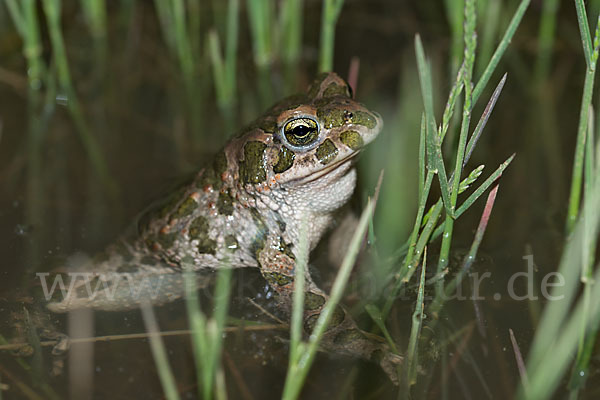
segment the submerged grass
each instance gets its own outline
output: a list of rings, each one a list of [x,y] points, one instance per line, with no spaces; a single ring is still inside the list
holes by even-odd
[[[222,374],[221,357],[223,342],[223,334],[225,327],[231,287],[231,269],[226,266],[218,272],[214,296],[214,315],[209,320],[201,310],[197,293],[196,279],[192,266],[188,265],[185,270],[186,300],[189,324],[192,331],[192,341],[196,371],[199,387],[199,397],[205,399],[213,399],[213,393],[224,392],[220,385],[219,375]]]
[[[115,200],[117,196],[117,186],[110,176],[105,157],[84,115],[82,107],[75,90],[71,77],[61,27],[61,3],[57,0],[43,0],[42,4],[48,26],[49,33],[53,54],[53,64],[56,69],[56,74],[60,92],[66,102],[67,107],[78,132],[82,143],[96,172],[99,176],[100,180],[104,185],[108,195]]]
[[[173,373],[169,366],[167,352],[161,337],[159,334],[159,327],[153,310],[151,304],[145,304],[141,306],[142,314],[147,331],[150,333],[149,339],[152,352],[165,397],[169,400],[176,400],[180,399]]]
[[[29,73],[28,78],[27,106],[28,122],[27,145],[28,161],[27,184],[27,220],[31,223],[44,221],[44,211],[41,202],[42,180],[41,176],[42,170],[42,151],[44,131],[41,110],[44,99],[40,90],[43,84],[48,81],[48,73],[41,57],[42,49],[35,1],[27,0],[19,3],[15,0],[6,0],[6,5],[15,26],[23,42],[23,54],[26,60]],[[40,264],[40,250],[37,241],[32,241],[28,250],[28,264],[35,269]]]

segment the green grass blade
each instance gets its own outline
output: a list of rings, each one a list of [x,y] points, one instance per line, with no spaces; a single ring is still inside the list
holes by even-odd
[[[483,113],[482,114],[478,123],[466,146],[466,152],[463,163],[463,168],[469,160],[476,145],[483,131],[499,97],[502,91],[505,84],[507,78],[507,74],[505,73],[495,89]]]
[[[236,77],[239,15],[239,0],[229,0],[227,11],[227,27],[225,51],[225,56],[222,55],[219,36],[216,30],[211,30],[208,37],[209,47],[209,54],[212,67],[215,89],[219,106],[223,113],[231,120],[231,108],[235,102]]]
[[[419,203],[420,203],[424,200],[425,190],[426,161],[426,124],[425,117],[423,114],[421,117],[420,131],[419,144],[419,149],[418,164],[419,168],[418,173]]]
[[[228,93],[232,103],[235,102],[236,76],[239,28],[239,0],[229,0],[227,12],[227,34],[225,52],[225,76]]]
[[[501,15],[501,7],[503,3],[501,0],[489,0],[486,6],[482,9],[484,15],[480,24],[482,32],[480,49],[478,52],[478,60],[476,64],[476,76],[481,76],[484,67],[489,61],[493,52],[495,40],[497,35],[498,25],[501,19],[497,16]]]
[[[196,286],[196,279],[192,265],[183,265],[184,271],[184,279],[186,299],[185,298],[189,326],[192,332],[191,336],[192,346],[196,371],[197,382],[202,383],[199,388],[199,396],[210,396],[210,392],[212,388],[210,377],[205,371],[203,360],[207,360],[208,342],[206,335],[206,319],[203,312],[200,309]],[[207,383],[210,385],[207,390]]]
[[[214,296],[214,310],[213,317],[208,320],[200,308],[195,275],[193,265],[184,263],[184,279],[186,299],[186,305],[189,323],[192,334],[191,338],[194,354],[194,359],[199,387],[199,397],[207,399],[213,398],[213,393],[217,394],[218,389],[217,380],[220,369],[223,340],[231,287],[232,270],[227,263],[221,265],[217,274]]]
[[[450,205],[450,191],[442,155],[440,139],[436,125],[433,107],[433,94],[431,80],[431,74],[429,62],[426,60],[420,36],[416,34],[415,39],[415,48],[420,82],[427,124],[426,144],[427,156],[427,168],[437,174],[444,202],[444,206],[447,207],[447,212],[451,214]]]
[[[503,172],[510,164],[514,158],[516,154],[513,154],[504,162],[485,180],[463,203],[456,211],[455,218],[459,218],[494,182]]]
[[[590,56],[586,73],[582,98],[574,159],[573,166],[566,226],[566,233],[570,234],[574,227],[579,214],[581,196],[585,150],[586,133],[592,99],[596,67],[599,52],[600,42],[599,32],[600,26],[600,16],[599,18],[595,35],[593,52]]]
[[[582,297],[584,317],[580,329],[580,336],[579,340],[576,360],[574,364],[569,383],[572,398],[576,396],[585,385],[588,375],[589,366],[597,336],[600,322],[593,323],[591,329],[587,329],[586,325],[592,317],[590,310],[592,301],[593,273],[593,266],[595,262],[595,251],[593,232],[589,230],[593,225],[588,223],[585,226],[583,245],[583,251],[581,277],[581,281],[583,285],[583,293]],[[584,202],[588,201],[593,192],[592,192],[595,179],[600,179],[594,172],[596,164],[594,149],[596,147],[594,135],[594,123],[593,112],[589,112],[587,135],[585,146],[584,175]],[[598,29],[595,36],[595,43],[598,39]]]
[[[490,192],[487,199],[485,207],[468,254],[464,259],[458,274],[444,287],[444,292],[437,293],[436,296],[428,308],[428,312],[435,316],[437,319],[446,299],[451,298],[454,291],[462,281],[470,269],[473,263],[476,259],[477,253],[487,227],[495,201],[499,185],[496,185]]]
[[[101,181],[105,186],[109,195],[115,200],[117,196],[117,187],[110,177],[107,165],[99,145],[91,131],[86,121],[71,80],[65,48],[61,30],[60,4],[60,0],[43,0],[42,3],[46,17],[54,59],[54,63],[57,70],[57,75],[60,86],[64,91],[68,98],[67,106],[76,127],[85,150],[87,153],[91,163],[99,177]]]
[[[186,20],[186,12],[183,0],[170,0],[171,4],[171,11],[173,26],[172,26],[175,42],[175,51],[177,55],[185,84],[191,91],[194,86],[194,81],[193,77],[194,73],[194,63],[192,57],[193,54],[188,35],[188,30]]]
[[[215,379],[221,369],[221,359],[223,343],[223,333],[226,321],[230,295],[232,271],[229,266],[224,266],[218,271],[215,289],[215,305],[213,317],[207,324],[207,334],[209,338],[208,359],[209,363],[206,374],[206,385],[212,385],[215,381]]]
[[[431,81],[431,69],[429,63],[426,58],[422,43],[418,33],[415,37],[415,48],[417,63],[420,84],[421,86],[421,90],[425,112],[425,117],[427,124],[427,130],[431,129],[435,130],[436,125],[433,102],[433,93]]]
[[[176,57],[176,41],[173,18],[174,18],[170,0],[154,0],[154,3],[161,28],[168,50],[171,51],[172,55]]]
[[[542,341],[552,347],[545,347],[541,353],[535,352],[528,363],[528,372],[530,384],[526,393],[521,387],[518,398],[528,400],[549,399],[561,381],[561,377],[569,366],[576,348],[581,325],[584,321],[585,317],[582,305],[580,301],[576,308],[570,312],[565,320],[559,317],[557,323],[561,325],[561,329],[553,332],[535,331],[543,333],[537,334],[534,343],[534,350],[539,350]],[[592,303],[590,309],[591,318],[585,323],[588,327],[598,323],[600,316],[600,285],[594,285],[592,293]],[[581,245],[579,237],[569,243],[567,253],[571,254],[571,248],[576,245]],[[600,266],[597,266],[594,278],[597,282],[600,278]],[[558,317],[544,311],[544,317],[551,318]],[[600,208],[600,202],[594,201],[593,206]],[[565,259],[571,262],[576,260],[570,256]],[[573,235],[578,235],[577,227]],[[551,353],[546,350],[552,348]],[[597,218],[595,224],[597,225]]]
[[[162,338],[159,333],[158,323],[157,322],[151,305],[147,303],[141,306],[141,309],[144,323],[149,334],[150,345],[157,369],[159,377],[165,396],[169,400],[177,400],[180,398],[172,371],[169,365],[167,354]]]
[[[575,0],[575,6],[577,14],[578,23],[583,49],[584,54],[588,68],[592,67],[591,66],[592,58],[592,42],[590,30],[588,21],[587,14],[583,0]]]
[[[397,346],[396,345],[387,328],[385,324],[385,319],[378,307],[372,304],[365,305],[365,309],[373,321],[382,332],[390,347],[394,353],[398,354]]]
[[[101,40],[106,37],[106,5],[104,0],[81,0],[82,9],[85,15],[86,21],[90,28],[93,37],[97,40]]]
[[[415,247],[414,256],[411,264],[407,266],[407,269],[400,272],[400,275],[405,282],[408,282],[416,269],[424,252],[424,249],[431,239],[433,230],[436,226],[437,222],[443,208],[443,204],[441,200],[437,200],[439,201],[433,206],[427,222],[420,235]],[[389,300],[393,302],[393,299]]]
[[[538,86],[547,81],[547,78],[550,72],[550,67],[551,57],[554,45],[555,37],[556,23],[560,1],[558,0],[547,0],[542,3],[542,15],[540,21],[538,36],[538,40],[537,57],[534,72],[535,81]]]
[[[579,300],[574,312],[570,305],[579,293],[580,285],[580,274],[590,250],[594,249],[597,243],[600,224],[600,179],[595,179],[594,186],[585,199],[582,218],[578,220],[571,236],[567,242],[560,261],[558,272],[564,284],[553,287],[551,294],[553,298],[560,298],[560,301],[551,301],[547,303],[531,349],[528,361],[528,372],[530,377],[532,393],[527,394],[539,398],[545,398],[558,384],[558,378],[570,363],[570,359],[580,339],[582,323],[588,329],[596,324],[600,316],[598,309],[600,305],[600,285],[593,285],[587,305],[585,297]],[[600,266],[597,266],[594,279],[597,283],[600,278]],[[560,349],[560,354],[554,352],[548,353],[547,348]],[[600,165],[596,165],[596,177],[600,176]],[[548,371],[548,366],[553,367],[554,371]]]
[[[252,35],[253,51],[255,64],[259,67],[265,67],[271,63],[273,56],[272,34],[273,5],[271,0],[265,0],[261,1],[247,1],[248,16]]]
[[[221,109],[227,108],[230,101],[228,98],[228,93],[226,75],[224,69],[224,61],[221,52],[221,48],[219,36],[216,30],[211,30],[208,35],[209,48],[209,52],[212,68],[215,90],[218,104]]]
[[[333,61],[335,37],[335,27],[344,2],[344,0],[324,0],[322,9],[321,30],[319,53],[319,72],[328,72],[333,70]]]
[[[479,98],[486,86],[508,46],[528,7],[531,0],[521,0],[520,4],[509,24],[502,39],[475,87],[473,91],[472,101],[475,104]]]
[[[426,271],[426,250],[425,252],[422,267],[417,298],[414,312],[412,316],[412,324],[406,356],[406,380],[404,388],[406,396],[403,398],[408,398],[410,387],[416,383],[418,360],[418,341],[420,334],[424,316],[424,291]]]
[[[402,266],[396,279],[396,283],[392,292],[391,296],[388,297],[382,310],[382,315],[386,318],[396,297],[404,284],[403,280],[411,268],[415,268],[421,256],[420,251],[418,247],[419,233],[422,223],[427,200],[433,179],[433,173],[428,172],[425,184],[424,185],[424,191],[419,202],[415,223],[410,238],[407,253]],[[441,202],[438,201],[439,206],[438,216],[441,209]],[[433,221],[434,217],[430,216],[428,221]],[[435,205],[432,209],[432,215],[435,209]],[[424,233],[427,229],[427,224],[424,230]],[[415,256],[417,260],[415,263]]]
[[[300,392],[318,349],[319,344],[336,306],[340,300],[349,277],[368,227],[369,221],[372,217],[374,206],[373,202],[369,201],[362,214],[355,232],[353,236],[348,250],[332,286],[330,297],[324,307],[316,323],[307,345],[297,361],[294,365],[289,367],[288,375],[285,384],[282,398],[285,400],[290,400],[298,398]]]
[[[307,269],[309,251],[308,246],[308,219],[306,216],[302,218],[302,225],[300,235],[294,281],[293,307],[290,325],[290,355],[289,360],[288,375],[294,370],[294,366],[297,362],[302,352],[303,346],[301,346],[303,322],[305,287],[305,276]]]
[[[461,57],[463,52],[463,36],[464,0],[445,0],[444,5],[446,9],[446,13],[451,33],[450,62],[450,77],[454,76],[459,69]]]
[[[457,102],[464,87],[463,70],[464,72],[464,63],[458,71],[454,85],[451,89],[450,93],[443,115],[439,135],[442,141],[444,140],[454,113],[454,109]]]
[[[281,49],[281,54],[285,63],[290,64],[297,62],[300,56],[302,45],[303,4],[303,0],[283,0],[281,7],[281,34],[282,38]]]
[[[472,105],[472,90],[473,88],[472,77],[475,61],[476,39],[475,26],[476,28],[476,17],[475,0],[466,0],[465,5],[465,21],[464,34],[465,48],[463,66],[463,77],[465,97],[464,100],[461,126],[456,155],[455,167],[452,180],[452,186],[448,193],[447,197],[444,201],[447,212],[446,220],[437,269],[437,273],[441,274],[448,264],[454,224],[454,216],[461,178],[467,140],[470,125]],[[440,280],[437,285],[436,291],[440,293],[443,289],[444,282]]]
[[[192,54],[199,56],[202,52],[201,40],[202,36],[201,14],[202,12],[201,0],[188,0],[186,1],[189,19],[189,24],[188,35],[190,39],[190,45],[192,50]]]
[[[16,29],[23,38],[26,36],[28,31],[26,27],[27,24],[23,14],[23,10],[20,7],[16,0],[5,0],[5,3],[9,12],[11,19],[12,19]],[[21,1],[21,3],[25,3],[25,1]]]

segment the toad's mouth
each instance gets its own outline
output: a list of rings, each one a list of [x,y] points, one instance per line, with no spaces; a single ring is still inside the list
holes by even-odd
[[[321,178],[326,175],[330,175],[334,176],[338,175],[342,175],[350,169],[356,161],[356,157],[360,152],[354,152],[341,159],[336,161],[320,170],[306,177],[299,179],[298,182],[302,184],[307,183],[313,182]]]

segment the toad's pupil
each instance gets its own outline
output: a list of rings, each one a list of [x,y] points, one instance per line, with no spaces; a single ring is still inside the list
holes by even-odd
[[[302,138],[306,136],[311,132],[314,131],[314,128],[313,128],[306,126],[301,125],[293,129],[293,135],[299,138]]]

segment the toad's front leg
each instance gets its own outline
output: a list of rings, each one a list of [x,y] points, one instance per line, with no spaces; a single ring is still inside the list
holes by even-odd
[[[329,352],[357,357],[372,361],[378,362],[393,382],[397,384],[397,374],[396,367],[401,364],[403,358],[393,353],[383,339],[375,335],[364,332],[357,327],[355,322],[346,310],[338,304],[334,311],[321,342],[321,348]],[[274,236],[267,238],[262,249],[258,251],[257,257],[262,275],[278,294],[280,303],[286,313],[290,316],[293,296],[296,257],[288,245],[284,243],[281,237]],[[313,281],[307,268],[305,275],[305,285],[303,326],[305,334],[310,335],[329,297]]]

